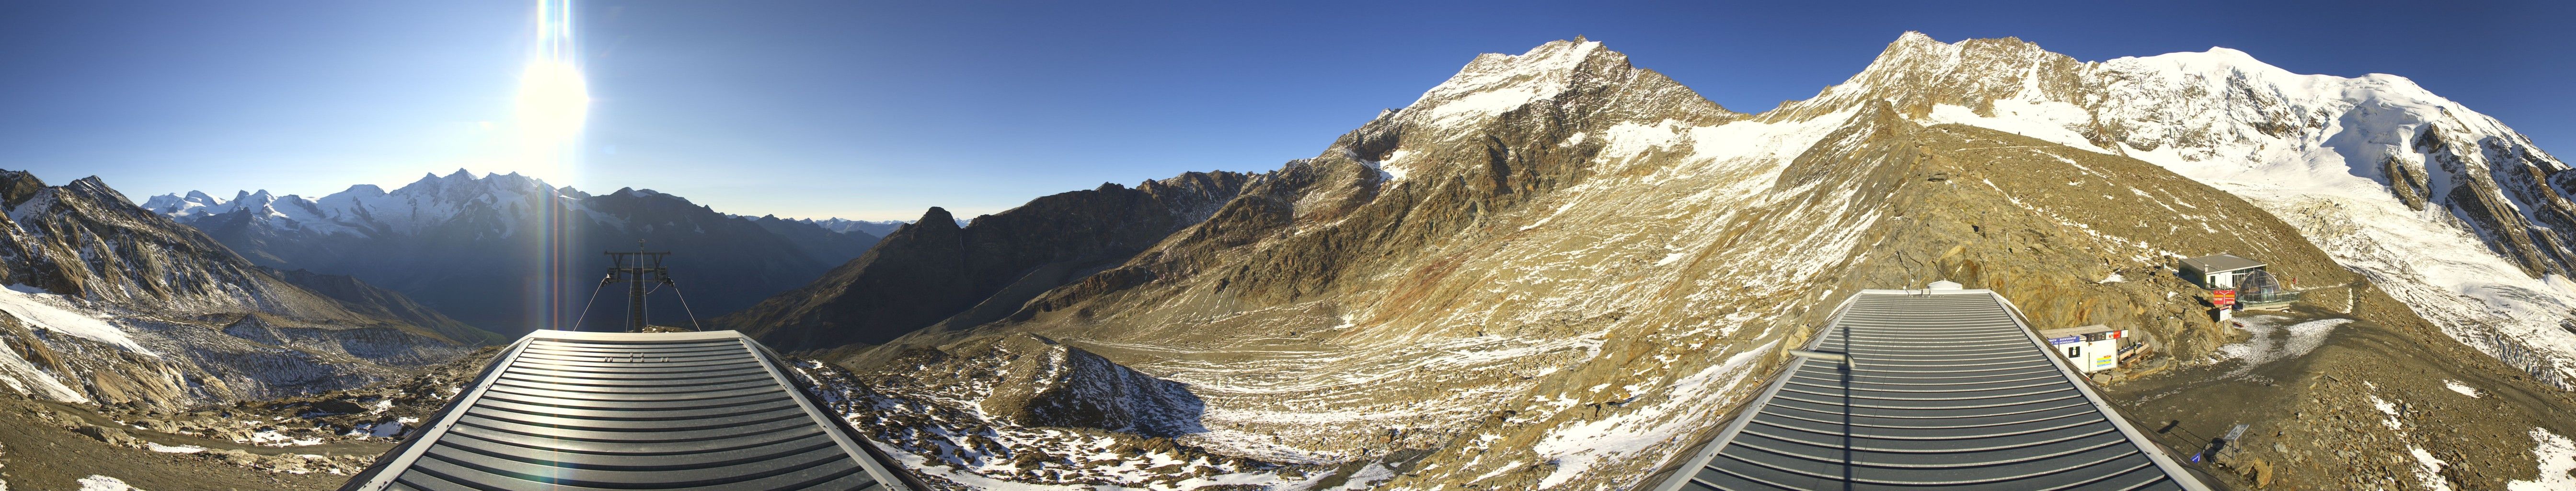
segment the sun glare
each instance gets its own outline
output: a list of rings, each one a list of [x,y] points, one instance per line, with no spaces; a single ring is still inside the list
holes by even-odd
[[[590,104],[586,81],[578,66],[572,30],[570,0],[538,0],[537,44],[522,77],[515,105],[516,122],[524,148],[522,168],[533,171],[538,175],[559,175],[571,166]]]
[[[591,100],[580,65],[574,36],[571,0],[537,0],[537,36],[516,97],[514,123],[521,145],[520,161],[515,167],[523,173],[571,181],[582,152],[582,132]],[[546,307],[531,313],[530,325],[563,328],[564,287],[568,264],[564,209],[548,205],[535,226],[544,233],[528,235],[543,266],[533,275],[528,293]]]

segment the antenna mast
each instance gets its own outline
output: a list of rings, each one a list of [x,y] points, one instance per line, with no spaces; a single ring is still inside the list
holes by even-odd
[[[624,282],[629,283],[629,320],[627,332],[643,332],[647,324],[646,311],[646,283],[658,283],[664,285],[675,285],[661,261],[671,253],[667,251],[644,251],[645,240],[639,239],[637,252],[604,252],[613,259],[601,284],[603,287],[612,283]]]

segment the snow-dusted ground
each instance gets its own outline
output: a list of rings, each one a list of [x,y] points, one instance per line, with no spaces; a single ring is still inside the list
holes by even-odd
[[[2533,452],[2539,459],[2538,469],[2539,475],[2534,480],[2508,482],[2509,491],[2563,491],[2576,489],[2576,441],[2543,429],[2531,429],[2531,437],[2538,442]]]
[[[2243,341],[2218,347],[2219,354],[2244,363],[2228,373],[2228,377],[2244,376],[2261,364],[2300,357],[2321,346],[2336,327],[2352,322],[2352,319],[2324,319],[2293,323],[2291,318],[2272,315],[2251,315],[2238,319],[2239,329],[2249,333],[2250,337]]]
[[[5,311],[34,328],[52,331],[115,345],[130,351],[153,356],[157,354],[135,342],[124,330],[108,323],[99,314],[79,311],[65,297],[26,285],[12,284],[0,289],[0,311]]]

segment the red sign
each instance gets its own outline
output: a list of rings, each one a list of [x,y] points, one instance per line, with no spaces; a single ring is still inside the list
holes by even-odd
[[[2213,297],[2212,301],[2213,305],[2222,307],[2234,305],[2236,299],[2236,290],[2232,289],[2213,290]]]

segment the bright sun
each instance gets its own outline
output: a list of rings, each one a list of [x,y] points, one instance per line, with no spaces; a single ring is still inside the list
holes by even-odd
[[[555,175],[569,167],[591,102],[584,77],[577,64],[573,42],[570,0],[538,0],[538,34],[536,50],[523,74],[515,105],[516,125],[523,143],[524,168],[539,171],[543,175]]]

